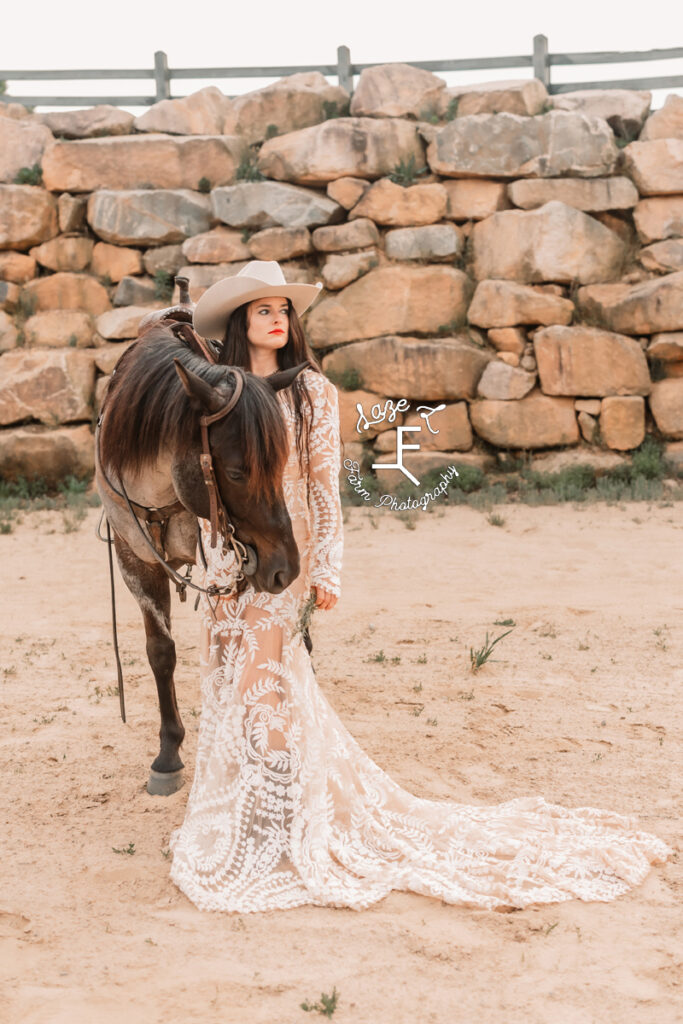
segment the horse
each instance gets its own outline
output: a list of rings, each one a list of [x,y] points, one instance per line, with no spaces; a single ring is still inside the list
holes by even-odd
[[[125,351],[114,369],[99,418],[96,436],[96,481],[122,577],[141,609],[145,629],[147,656],[156,682],[160,713],[160,750],[151,767],[146,791],[154,795],[170,795],[183,785],[183,765],[179,750],[185,734],[176,699],[174,676],[176,653],[171,631],[169,578],[183,565],[195,565],[198,542],[198,518],[212,520],[212,547],[221,533],[224,551],[232,543],[244,586],[247,575],[255,590],[279,594],[299,575],[299,556],[283,494],[282,478],[288,453],[286,427],[275,392],[290,386],[307,363],[263,377],[214,362],[206,345],[190,328],[157,314],[140,327],[138,339]]]

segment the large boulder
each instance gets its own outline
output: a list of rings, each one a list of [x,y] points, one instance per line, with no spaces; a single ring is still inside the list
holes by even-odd
[[[579,432],[572,399],[549,397],[535,390],[517,401],[492,400],[486,399],[473,402],[470,407],[470,419],[475,432],[486,441],[500,448],[534,449],[574,444],[579,442]]]
[[[98,242],[93,246],[91,261],[91,272],[101,278],[107,278],[113,283],[117,283],[125,276],[138,274],[142,272],[142,257],[139,250],[111,244],[104,242]]]
[[[81,271],[87,268],[91,259],[94,244],[93,240],[85,236],[59,236],[31,249],[30,254],[40,265],[54,271]]]
[[[71,348],[51,351],[15,349],[0,357],[0,425],[7,425],[33,419],[51,425],[91,419],[95,369],[92,358],[87,353]]]
[[[242,135],[250,144],[261,142],[275,134],[280,136],[315,125],[327,119],[347,115],[349,107],[349,97],[345,90],[338,86],[331,85],[320,72],[301,72],[281,79],[264,88],[246,93],[233,99],[225,117],[225,132]]]
[[[341,224],[316,228],[312,236],[313,245],[316,249],[323,252],[341,252],[360,249],[379,244],[380,238],[377,228],[374,222],[366,218],[361,218]]]
[[[506,113],[524,116],[533,116],[543,113],[547,106],[549,98],[546,88],[541,81],[535,78],[519,80],[506,80],[451,87],[442,94],[439,114],[446,118],[454,109],[458,117],[481,114]]]
[[[73,196],[68,193],[62,193],[57,200],[59,228],[63,234],[83,231],[86,227],[87,197],[82,195]]]
[[[12,183],[20,170],[41,164],[46,150],[54,141],[52,134],[46,126],[29,119],[16,120],[0,116],[0,182]]]
[[[18,330],[11,318],[6,312],[0,310],[0,353],[8,351],[16,347],[18,339]]]
[[[322,269],[322,276],[325,287],[330,290],[340,290],[379,265],[379,259],[378,252],[374,247],[360,252],[329,255]]]
[[[135,118],[134,123],[136,131],[179,135],[235,135],[231,128],[225,129],[224,125],[232,104],[230,99],[214,86],[209,86],[183,98],[162,100],[154,104],[143,114]]]
[[[179,272],[186,260],[182,253],[182,244],[170,244],[147,249],[142,258],[145,271],[153,277],[161,270],[172,276]]]
[[[425,407],[418,402],[416,411],[404,413],[403,426],[421,426],[420,434],[413,433],[409,440],[413,443],[419,443],[423,450],[453,451],[451,450],[468,451],[473,446],[472,432],[469,420],[467,403],[463,401],[438,404],[444,408],[437,408],[434,412],[430,412],[431,407]],[[488,363],[484,370],[484,374],[492,364]],[[393,450],[397,450],[394,443]]]
[[[673,196],[653,197],[641,200],[636,206],[634,212],[634,220],[638,234],[642,242],[648,243],[673,237],[683,236],[683,195]]]
[[[445,217],[457,221],[482,220],[498,211],[510,208],[507,194],[506,185],[502,182],[474,179],[455,179],[442,182],[447,194],[447,206]]]
[[[483,114],[457,118],[438,131],[427,149],[427,160],[434,173],[449,177],[496,177],[501,178],[532,177],[593,177],[612,174],[619,153],[612,133],[605,121],[580,114],[555,111],[532,118],[509,114]]]
[[[603,119],[607,122],[618,137],[629,140],[637,137],[642,128],[650,108],[651,100],[651,92],[626,89],[598,89],[568,92],[553,96],[551,102],[554,109],[579,113]]]
[[[683,270],[654,280],[631,285],[621,283],[589,286],[580,288],[577,295],[578,307],[584,317],[608,330],[639,335],[647,335],[683,329]]]
[[[385,119],[351,117],[333,119],[317,125],[267,140],[261,148],[258,163],[259,170],[267,177],[301,184],[323,185],[337,178],[347,176],[374,179],[389,175],[400,164],[419,170],[424,164],[424,148],[414,123],[398,118]]]
[[[186,260],[192,263],[210,264],[249,260],[250,256],[250,250],[243,237],[243,232],[222,226],[206,231],[186,240],[182,246],[182,254]]]
[[[46,152],[43,162],[43,176],[46,188],[52,191],[89,192],[99,189],[197,189],[201,178],[207,178],[212,186],[229,184],[234,181],[237,169],[246,151],[246,142],[237,136],[196,136],[178,137],[156,134],[55,142]]]
[[[20,478],[43,480],[53,487],[68,476],[83,478],[91,476],[94,471],[94,447],[93,436],[88,425],[65,427],[54,429],[36,425],[28,425],[0,431],[0,476],[8,481]]]
[[[326,192],[329,197],[341,205],[344,209],[349,210],[358,202],[369,186],[369,182],[363,179],[351,177],[343,177],[332,181],[327,185]]]
[[[361,389],[355,389],[350,391],[342,390],[338,393],[341,440],[347,445],[373,439],[382,433],[392,433],[392,428],[403,423],[404,414],[392,408],[392,418],[385,418],[376,423],[373,411],[378,405],[381,410],[386,407],[387,397]],[[363,413],[358,408],[359,404]]]
[[[410,117],[418,119],[427,119],[440,110],[442,97],[447,83],[432,72],[402,63],[389,63],[366,68],[362,71],[351,102],[350,112],[352,116],[389,117]]]
[[[661,108],[652,113],[645,123],[644,127],[640,135],[640,140],[645,141],[666,138],[683,139],[683,97],[673,93],[668,95],[664,104]]]
[[[211,204],[209,198],[188,190],[151,190],[139,189],[127,191],[101,189],[89,197],[87,215],[88,221],[94,233],[105,241],[126,245],[139,245],[181,242],[188,237],[208,230],[211,224]]]
[[[214,284],[227,277],[235,275],[246,266],[250,260],[242,262],[211,264],[206,265],[200,264],[182,265],[177,275],[188,278],[190,298],[192,302],[196,302],[203,293]],[[172,301],[173,304],[178,301],[178,290],[176,285]]]
[[[0,250],[14,249],[25,250],[56,235],[58,231],[57,204],[53,196],[38,186],[18,185],[0,185]]]
[[[4,281],[0,281],[0,309],[9,312],[15,312],[20,295],[20,287],[15,283]]]
[[[114,294],[113,303],[115,307],[121,307],[154,304],[157,300],[159,288],[157,284],[151,277],[124,276],[119,283]]]
[[[519,357],[523,356],[526,349],[527,341],[527,336],[525,331],[520,327],[514,326],[510,327],[493,328],[488,331],[488,340],[496,349],[500,353],[508,353]]]
[[[662,139],[633,142],[625,148],[624,155],[627,170],[637,187],[641,195],[645,196],[683,193],[683,138],[681,139]]]
[[[400,228],[388,231],[385,237],[385,251],[388,258],[395,260],[424,260],[433,262],[450,261],[463,250],[463,235],[453,224],[433,224],[428,226]]]
[[[36,261],[33,256],[15,252],[10,251],[6,252],[0,252],[0,280],[12,282],[18,284],[23,284],[30,280],[35,276],[36,270]]]
[[[91,346],[94,331],[92,315],[78,310],[59,309],[36,313],[27,319],[23,328],[26,344],[30,347],[39,347],[58,348],[71,347],[86,348]]]
[[[647,350],[647,356],[652,359],[656,359],[665,362],[676,362],[683,361],[683,331],[677,332],[664,332],[653,335]]]
[[[311,228],[337,222],[343,218],[344,212],[341,206],[326,196],[312,190],[278,182],[261,181],[240,183],[227,188],[217,188],[212,192],[211,201],[214,216],[231,227],[258,229],[270,227]]]
[[[662,273],[667,273],[673,271],[683,270],[683,238],[679,239],[669,239],[656,242],[640,250],[638,257],[643,266],[647,270]]]
[[[306,228],[292,228],[274,227],[264,229],[251,236],[248,243],[249,252],[255,259],[279,261],[307,255],[313,250],[310,231]],[[324,228],[316,230],[328,230]]]
[[[341,373],[357,370],[365,388],[383,394],[388,394],[398,398],[432,400],[472,399],[476,393],[477,384],[485,367],[493,356],[463,335],[439,339],[424,339],[391,336],[379,337],[339,348],[322,360],[325,372]]]
[[[613,396],[604,398],[601,408],[600,421],[600,431],[603,442],[611,449],[625,451],[637,448],[643,441],[645,437],[645,400],[641,397],[631,395],[627,396]]]
[[[442,185],[435,183],[418,184],[406,187],[393,182],[388,178],[383,178],[372,184],[349,214],[349,220],[360,218],[368,218],[378,224],[392,226],[406,226],[432,224],[442,219],[446,213],[447,201],[447,193]]]
[[[676,439],[683,439],[683,377],[658,381],[653,384],[652,391],[649,398],[650,408],[658,429],[664,436]]]
[[[506,281],[492,280],[483,280],[478,283],[468,312],[468,322],[480,327],[489,328],[513,327],[519,325],[535,325],[570,324],[574,310],[573,303],[567,299],[541,289]]]
[[[387,334],[420,332],[426,334],[452,330],[464,323],[471,292],[471,283],[465,274],[454,268],[442,266],[424,267],[408,267],[392,266],[373,270],[335,295],[327,297],[314,306],[308,318],[307,333],[312,344],[322,349],[335,344]]]
[[[479,381],[477,393],[479,397],[488,399],[501,400],[517,400],[522,398],[532,390],[536,383],[536,374],[509,365],[499,359],[494,359],[487,365]]]
[[[15,120],[32,119],[33,115],[29,109],[21,104],[16,102],[0,102],[0,117],[10,118]]]
[[[616,234],[585,213],[558,201],[552,201],[535,211],[503,211],[475,224],[472,233],[474,275],[478,279],[499,278],[531,283],[537,282],[584,283],[613,280],[620,275],[624,258],[624,245]]]
[[[651,385],[646,357],[639,343],[634,339],[620,334],[586,326],[574,326],[552,326],[539,329],[534,336],[534,348],[542,392],[551,395],[596,396],[619,395],[648,395]]]
[[[108,311],[97,317],[96,324],[98,334],[104,339],[111,340],[131,339],[137,337],[139,324],[143,317],[150,313],[156,306],[152,304],[122,307]]]
[[[514,205],[525,210],[536,208],[555,199],[584,212],[594,212],[616,210],[626,210],[635,206],[639,198],[638,192],[632,181],[625,177],[615,176],[608,178],[580,179],[576,178],[536,179],[524,179],[512,182],[508,187],[508,196]]]
[[[35,311],[57,310],[62,309],[81,310],[95,316],[111,308],[108,292],[104,286],[88,274],[67,272],[58,272],[51,275],[33,280],[24,287],[23,293],[29,301],[35,304]]]
[[[106,136],[127,135],[132,131],[135,118],[133,114],[110,105],[100,105],[86,109],[61,111],[38,114],[33,116],[47,126],[54,136],[69,139],[77,139]]]

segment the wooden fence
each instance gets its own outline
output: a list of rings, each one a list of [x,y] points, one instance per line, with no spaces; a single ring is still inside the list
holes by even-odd
[[[611,88],[644,89],[648,90],[683,87],[683,47],[634,52],[617,52],[550,53],[545,35],[535,35],[531,54],[515,56],[408,62],[413,66],[435,72],[484,71],[507,69],[529,68],[552,94],[584,89]],[[349,48],[341,45],[337,51],[337,63],[328,65],[213,68],[169,68],[166,53],[158,50],[154,56],[154,67],[145,69],[45,70],[0,70],[0,80],[9,83],[17,81],[154,80],[154,95],[46,96],[0,95],[0,101],[21,103],[28,106],[87,106],[106,104],[122,107],[151,105],[163,99],[171,98],[171,83],[175,81],[258,78],[281,78],[295,73],[317,71],[328,77],[336,77],[340,85],[353,93],[353,79],[365,69],[376,65],[352,63]],[[626,79],[556,83],[551,80],[551,68],[567,66],[582,66],[661,61],[678,61],[679,74]],[[173,92],[173,98],[179,98],[184,94]]]

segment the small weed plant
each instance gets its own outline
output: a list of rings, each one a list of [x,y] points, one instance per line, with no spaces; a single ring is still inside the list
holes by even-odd
[[[120,848],[111,847],[113,851],[117,854],[134,855],[136,851],[134,842],[129,842],[127,846]]]
[[[265,180],[265,176],[258,170],[258,156],[254,151],[245,153],[236,171],[235,178],[239,181],[246,181],[251,182]]]
[[[301,1008],[307,1012],[316,1012],[327,1017],[331,1017],[336,1010],[339,997],[335,986],[331,995],[325,993],[321,993],[320,1000],[312,1004],[306,1000],[300,1004]]]
[[[43,184],[42,171],[40,164],[36,163],[29,167],[22,167],[17,173],[14,179],[14,184],[39,186]]]
[[[490,641],[488,631],[486,634],[485,641],[481,648],[475,649],[470,646],[470,659],[471,671],[475,674],[490,659],[494,646],[512,632],[512,628],[508,630],[493,640]]]
[[[426,165],[417,169],[415,155],[411,154],[407,160],[401,159],[395,166],[389,177],[392,182],[402,186],[407,187],[415,183],[417,178],[428,173],[428,168]]]
[[[166,301],[170,302],[173,294],[174,282],[173,275],[164,269],[158,269],[154,275],[154,290],[155,298],[161,301]]]

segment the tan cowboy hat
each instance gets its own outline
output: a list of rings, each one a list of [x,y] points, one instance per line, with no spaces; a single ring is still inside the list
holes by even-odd
[[[291,284],[286,282],[278,261],[254,261],[250,262],[237,274],[219,281],[204,292],[194,308],[193,321],[195,330],[201,337],[219,340],[223,338],[228,320],[233,311],[243,304],[259,298],[283,296],[290,299],[297,314],[301,315],[312,303],[322,288],[322,283],[310,284]]]

